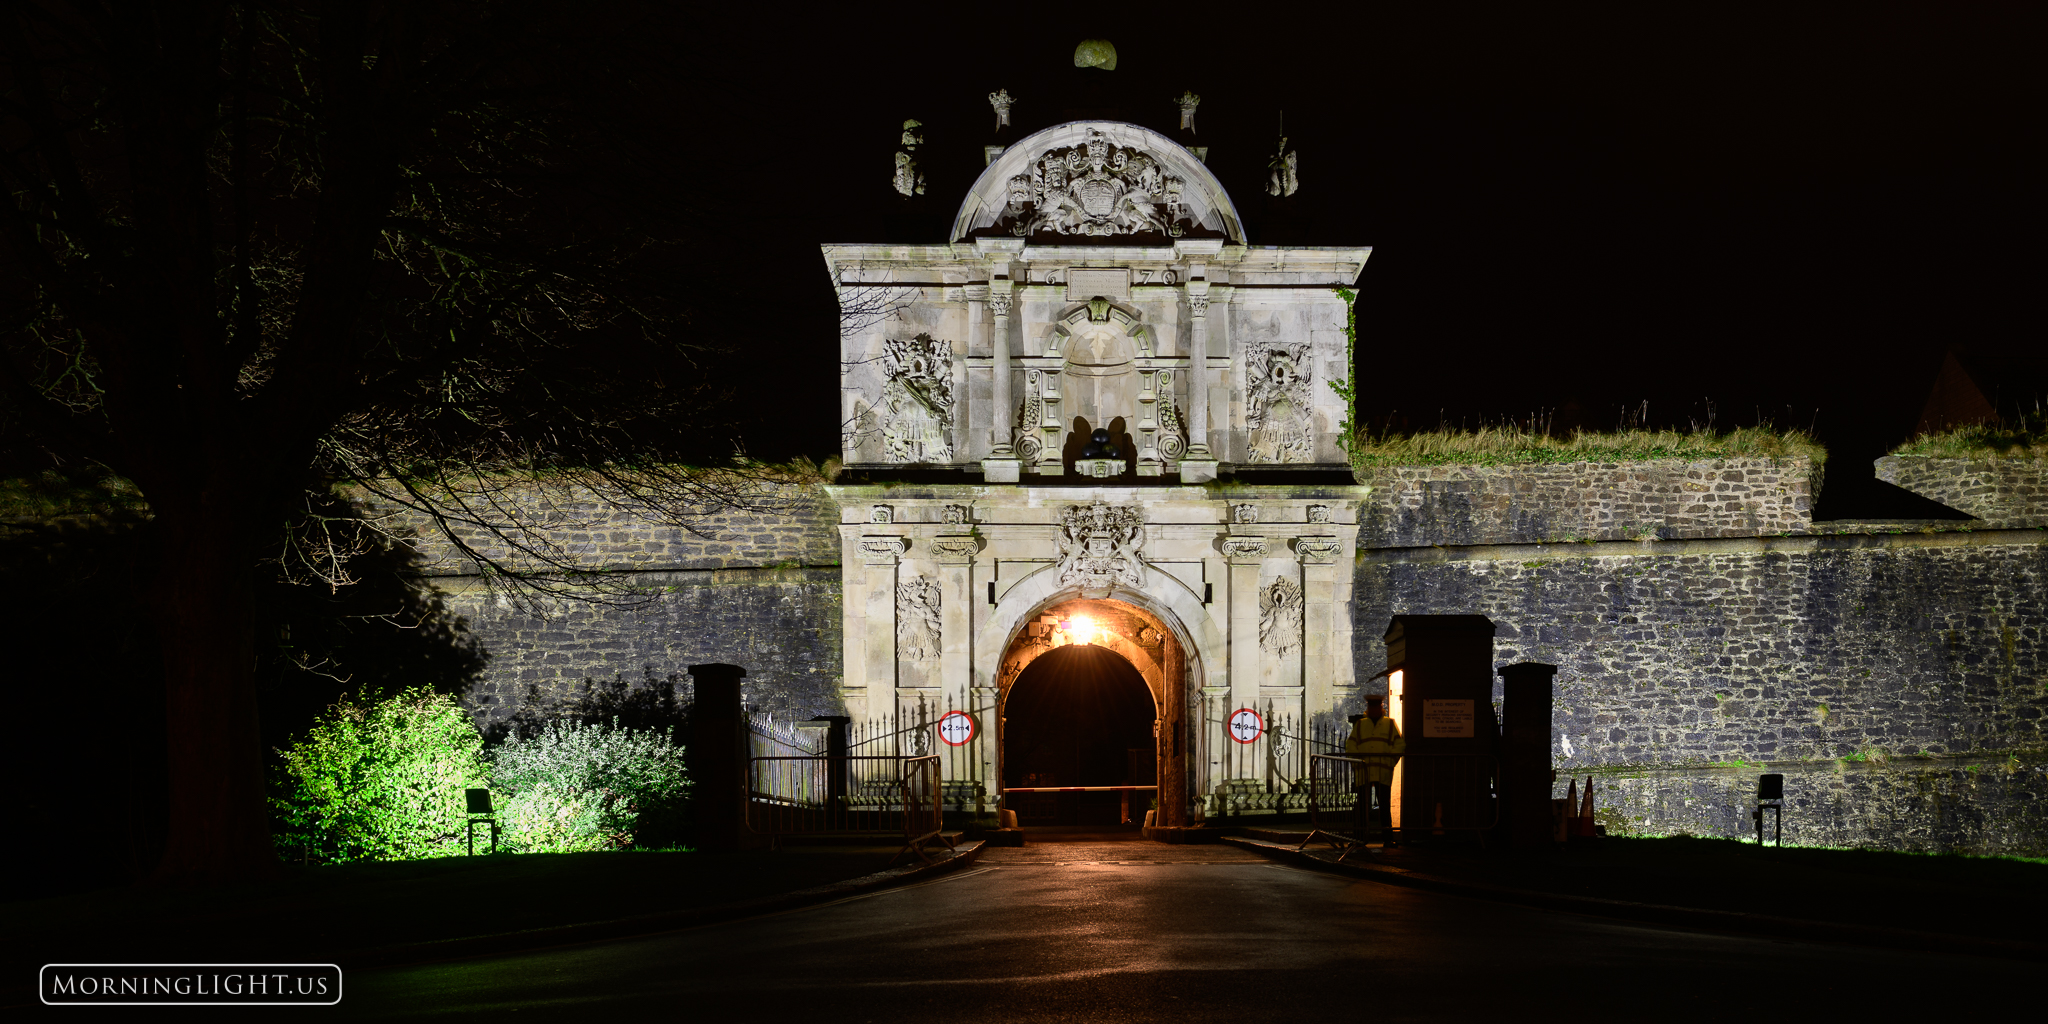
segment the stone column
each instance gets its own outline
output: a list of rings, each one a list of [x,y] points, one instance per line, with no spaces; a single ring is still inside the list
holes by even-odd
[[[1268,544],[1264,536],[1232,535],[1223,541],[1229,566],[1227,621],[1228,625],[1231,683],[1228,704],[1218,717],[1225,719],[1237,708],[1259,707],[1262,653],[1260,646],[1260,616],[1259,587]],[[1221,737],[1222,724],[1204,723],[1203,727],[1217,733],[1214,749],[1220,749],[1228,762],[1220,766],[1225,778],[1247,777],[1255,767],[1251,755],[1239,744]]]
[[[862,573],[865,583],[863,680],[869,697],[868,714],[871,718],[888,714],[895,707],[894,694],[897,682],[896,621],[896,589],[897,565],[908,544],[902,536],[864,536],[861,541]]]
[[[1338,681],[1336,655],[1338,608],[1336,604],[1336,564],[1341,553],[1341,543],[1333,536],[1303,536],[1294,541],[1295,552],[1301,564],[1303,594],[1304,636],[1301,660],[1301,679],[1309,708],[1334,708],[1334,687]]]
[[[956,362],[957,371],[965,375],[966,384],[957,390],[956,422],[959,426],[960,446],[956,451],[956,458],[964,459],[979,447],[981,439],[974,437],[978,423],[990,414],[983,412],[983,403],[976,399],[971,374],[967,369],[970,360],[988,351],[987,325],[983,321],[988,293],[987,285],[969,285],[961,289],[967,308],[967,345],[964,357]]]
[[[940,704],[974,713],[973,660],[973,566],[980,542],[967,531],[972,529],[967,506],[953,506],[960,510],[958,524],[949,515],[944,534],[930,541],[931,556],[939,563],[941,594],[941,653]],[[978,723],[977,738],[964,747],[954,748],[941,744],[934,749],[945,755],[942,761],[943,779],[952,784],[948,801],[966,800],[977,806],[987,806],[993,794],[983,793],[978,800],[962,794],[973,790],[963,783],[981,782],[980,764],[988,730],[986,720]]]
[[[983,461],[985,481],[991,483],[1014,483],[1020,480],[1021,462],[1016,456],[1013,445],[1016,409],[1011,391],[1012,375],[1009,351],[1009,319],[1012,303],[1011,283],[1007,278],[993,277],[988,302],[993,318],[991,341],[993,385],[992,392],[991,435],[992,443],[989,457]]]
[[[1190,318],[1189,368],[1187,376],[1189,446],[1180,463],[1182,483],[1197,483],[1216,479],[1218,463],[1208,447],[1209,379],[1207,360],[1208,348],[1206,315],[1209,305],[1207,280],[1193,279],[1187,283]]]

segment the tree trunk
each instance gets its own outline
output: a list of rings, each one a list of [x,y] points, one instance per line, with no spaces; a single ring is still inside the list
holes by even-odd
[[[162,884],[204,884],[269,876],[278,866],[268,826],[254,668],[252,595],[255,556],[248,526],[248,496],[215,486],[196,489],[193,502],[174,502],[157,510],[163,545],[157,571],[154,608],[162,646],[167,697],[169,820],[166,846],[154,878]]]

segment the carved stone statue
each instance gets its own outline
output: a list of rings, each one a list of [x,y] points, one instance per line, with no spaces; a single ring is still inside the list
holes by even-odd
[[[1070,505],[1063,511],[1059,535],[1059,579],[1062,586],[1080,586],[1087,597],[1104,597],[1115,585],[1138,591],[1144,587],[1144,567],[1139,552],[1144,540],[1142,521],[1136,506],[1112,506],[1098,500],[1087,506]]]
[[[1101,131],[1091,131],[1083,145],[1046,151],[1033,165],[1030,173],[1013,176],[1007,186],[1008,204],[998,223],[1019,237],[1042,233],[1093,236],[1108,236],[1151,232],[1177,237],[1185,233],[1183,205],[1185,181],[1165,173],[1164,166],[1153,154],[1112,144]]]
[[[1262,650],[1276,658],[1283,658],[1301,646],[1303,635],[1303,595],[1300,587],[1285,577],[1279,577],[1260,591],[1261,620],[1260,625],[1260,643]]]
[[[903,463],[947,462],[952,459],[951,435],[954,401],[952,389],[952,349],[950,344],[923,333],[910,340],[885,340],[883,361],[886,377],[879,409],[885,461]]]
[[[1299,463],[1313,460],[1312,397],[1307,344],[1255,348],[1247,354],[1246,423],[1249,433],[1248,461],[1271,463]]]
[[[904,661],[928,661],[936,659],[941,652],[940,588],[937,581],[926,577],[912,577],[899,583],[896,588],[897,636],[897,658]]]
[[[917,168],[915,159],[911,153],[899,150],[895,155],[895,170],[892,183],[896,191],[905,196],[920,195],[926,190],[924,176]]]
[[[1272,196],[1293,196],[1298,189],[1298,153],[1287,148],[1287,137],[1281,136],[1276,151],[1268,165],[1268,180],[1266,190]]]
[[[904,120],[900,141],[902,148],[895,155],[895,170],[892,182],[894,189],[903,196],[922,195],[925,190],[925,178],[916,166],[915,149],[923,142],[917,130],[922,124],[914,119]]]
[[[1194,119],[1197,108],[1201,100],[1200,96],[1189,90],[1183,93],[1176,101],[1180,111],[1180,128],[1191,132],[1195,131]]]
[[[1006,89],[1000,89],[988,96],[997,118],[997,130],[1011,125],[1011,110],[1014,100]]]

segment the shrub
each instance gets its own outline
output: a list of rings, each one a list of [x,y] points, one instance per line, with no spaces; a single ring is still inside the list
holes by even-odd
[[[509,848],[523,852],[565,852],[622,848],[638,842],[675,840],[688,788],[683,749],[660,732],[622,728],[616,720],[606,726],[563,720],[508,739],[493,755],[493,786],[502,796],[501,810]]]
[[[482,738],[466,713],[451,698],[421,687],[372,703],[364,693],[331,706],[305,737],[281,752],[282,765],[274,780],[272,803],[278,817],[278,844],[290,852],[324,860],[415,859],[463,853],[464,789],[485,784]]]

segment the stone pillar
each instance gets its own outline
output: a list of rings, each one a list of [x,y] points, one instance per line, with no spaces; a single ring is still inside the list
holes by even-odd
[[[1014,483],[1020,480],[1021,462],[1016,456],[1013,445],[1016,408],[1011,392],[1012,375],[1009,351],[1009,320],[1013,299],[1010,280],[997,274],[991,279],[988,302],[993,318],[991,341],[993,385],[992,391],[991,432],[992,445],[989,457],[983,461],[985,481],[991,483]]]
[[[1335,706],[1334,691],[1338,682],[1337,655],[1339,607],[1336,602],[1336,566],[1341,553],[1341,542],[1332,536],[1303,536],[1294,541],[1295,552],[1301,564],[1304,610],[1304,636],[1301,664],[1306,706],[1313,708],[1331,708]],[[1343,640],[1348,644],[1348,631]]]
[[[698,849],[729,851],[740,847],[744,823],[747,756],[741,681],[747,672],[740,665],[708,664],[688,666],[695,685],[687,759],[693,785]]]
[[[1500,760],[1503,829],[1509,846],[1516,848],[1546,847],[1552,842],[1551,795],[1554,791],[1550,752],[1555,665],[1525,662],[1502,667],[1497,671],[1503,682],[1503,724]]]
[[[1231,686],[1226,706],[1218,717],[1226,720],[1237,708],[1264,707],[1259,699],[1263,659],[1260,644],[1260,616],[1259,587],[1268,544],[1264,536],[1232,535],[1224,541],[1229,568],[1227,621],[1228,625]],[[1219,766],[1225,779],[1249,777],[1256,764],[1249,750],[1223,736],[1221,723],[1202,723],[1202,727],[1216,732],[1216,746],[1226,763]]]
[[[964,372],[971,358],[977,357],[988,351],[988,329],[984,319],[989,291],[988,286],[969,284],[961,289],[967,308],[967,343],[965,357],[955,363]],[[982,440],[974,436],[978,423],[991,415],[982,411],[982,404],[974,400],[971,373],[968,377],[969,384],[956,392],[960,403],[956,408],[956,423],[960,425],[961,445],[957,450],[957,457],[964,458],[978,447]]]
[[[1187,376],[1189,446],[1180,463],[1181,482],[1192,484],[1216,479],[1217,462],[1208,445],[1209,381],[1207,361],[1208,348],[1206,315],[1210,301],[1206,293],[1208,285],[1205,280],[1190,280],[1188,284],[1190,317],[1189,370]]]
[[[1176,244],[1176,256],[1187,261],[1187,294],[1189,303],[1190,323],[1186,384],[1188,400],[1187,416],[1189,446],[1180,463],[1182,483],[1197,483],[1216,479],[1217,461],[1209,446],[1209,391],[1207,315],[1209,304],[1207,262],[1221,254],[1222,240],[1206,240],[1183,240]]]
[[[861,540],[862,574],[865,583],[863,680],[869,698],[869,717],[888,714],[895,704],[894,695],[897,679],[896,626],[896,589],[897,565],[908,543],[901,536],[865,536]]]

